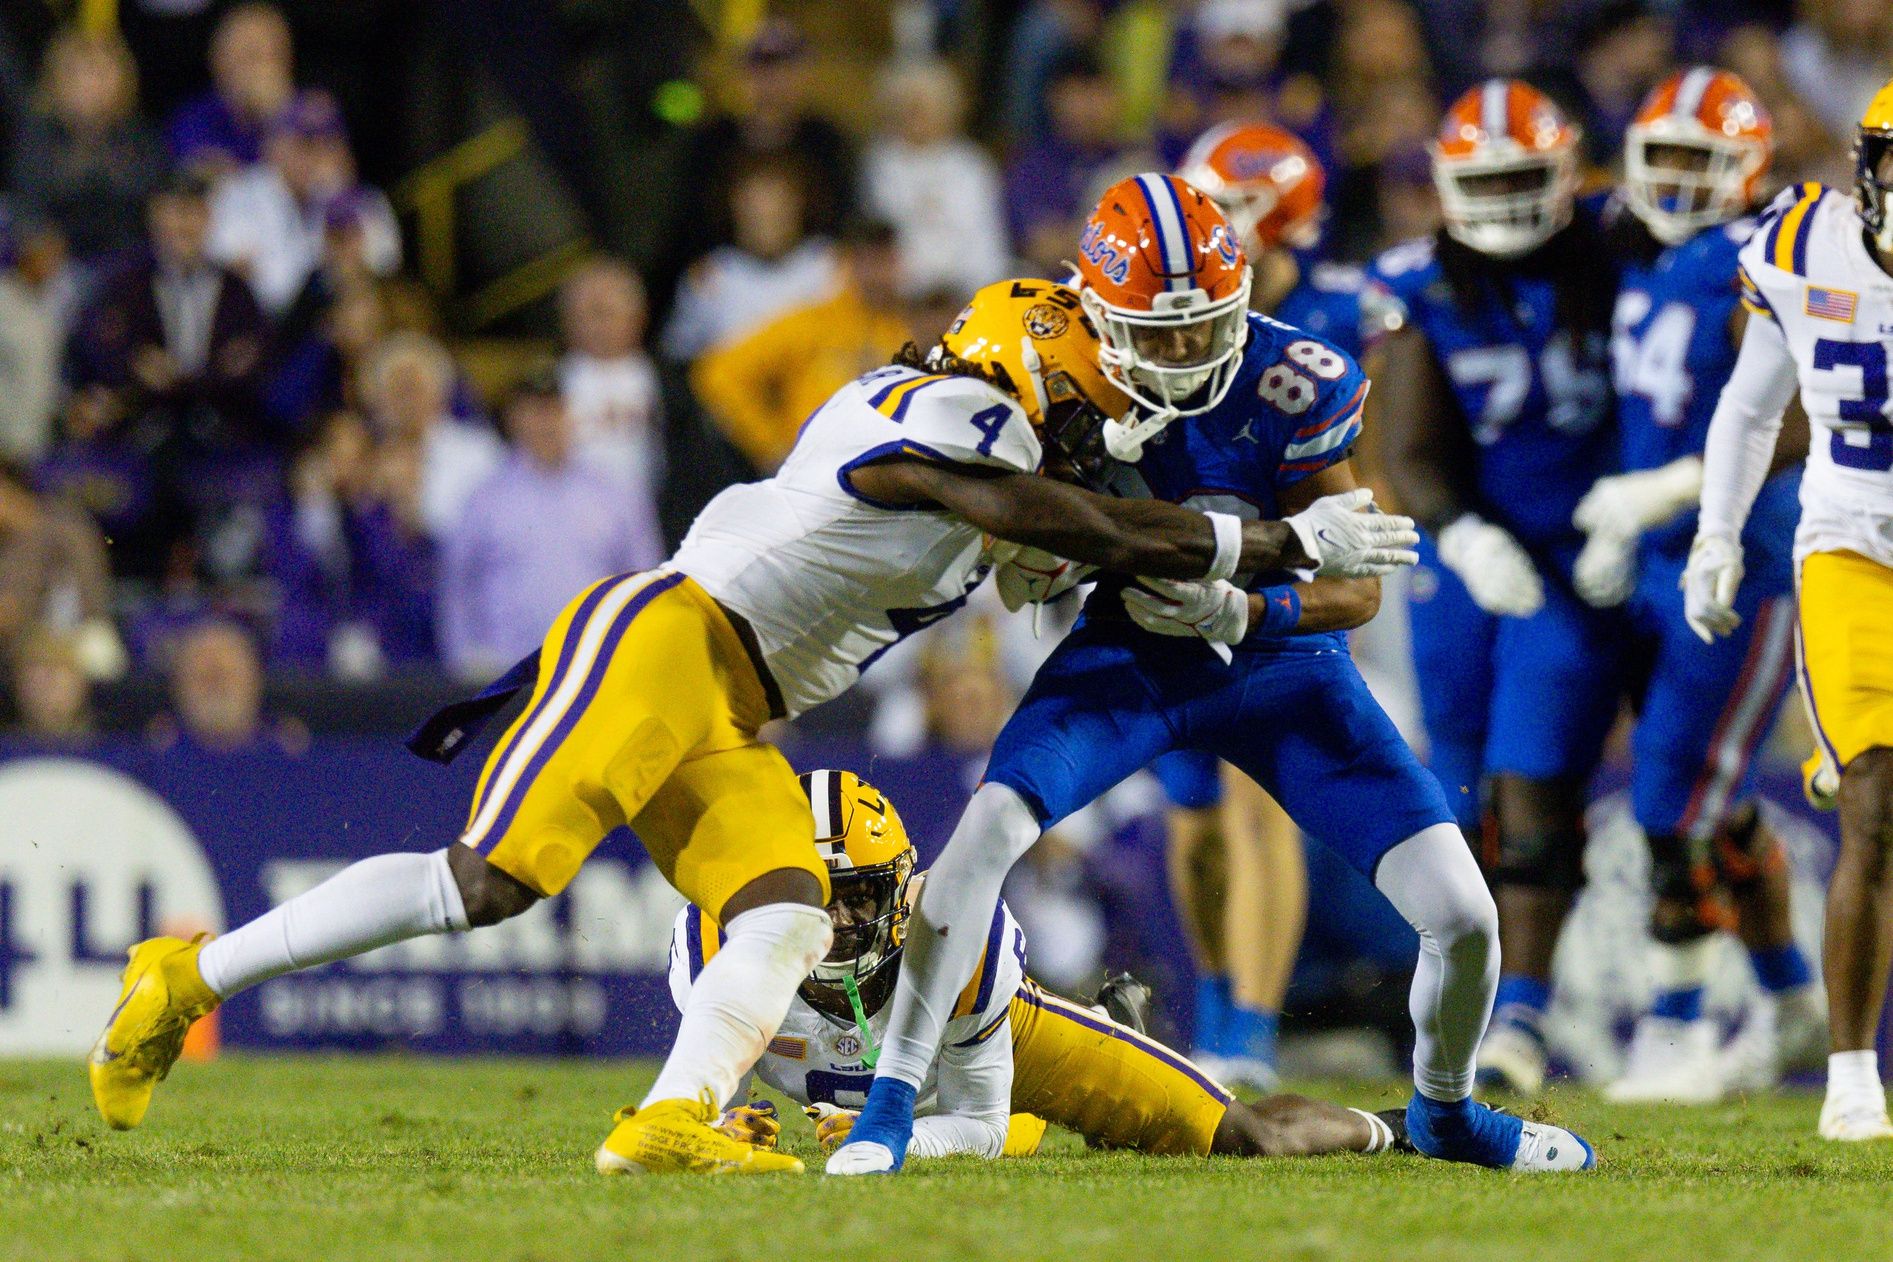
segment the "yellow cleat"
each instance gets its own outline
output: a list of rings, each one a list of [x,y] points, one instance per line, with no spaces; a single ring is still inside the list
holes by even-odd
[[[624,1108],[615,1115],[616,1126],[597,1151],[595,1159],[598,1172],[609,1175],[652,1173],[732,1174],[801,1173],[805,1169],[800,1159],[735,1140],[714,1127],[720,1113],[707,1092],[703,1098],[662,1100],[643,1109]]]
[[[190,942],[170,937],[153,938],[130,948],[119,1001],[90,1054],[88,1070],[96,1106],[105,1122],[114,1129],[131,1129],[142,1122],[156,1084],[166,1076],[177,1059],[191,1023],[215,1009],[220,1000],[204,983],[196,965],[205,934]]]

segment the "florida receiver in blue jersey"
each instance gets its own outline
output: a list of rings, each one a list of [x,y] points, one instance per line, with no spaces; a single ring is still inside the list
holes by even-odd
[[[1770,119],[1750,88],[1730,72],[1700,66],[1677,72],[1650,92],[1627,134],[1622,205],[1609,230],[1622,267],[1611,352],[1621,435],[1620,472],[1598,480],[1573,516],[1589,537],[1573,575],[1579,594],[1597,607],[1623,607],[1641,693],[1633,748],[1632,801],[1650,848],[1657,996],[1634,1035],[1625,1074],[1608,1089],[1613,1099],[1710,1102],[1732,1089],[1773,1086],[1787,1060],[1818,1053],[1823,1015],[1808,965],[1792,936],[1786,854],[1757,811],[1749,767],[1792,678],[1794,606],[1792,560],[1805,425],[1798,425],[1776,461],[1789,466],[1763,485],[1742,539],[1750,571],[1737,603],[1742,622],[1731,635],[1705,646],[1687,624],[1680,581],[1695,531],[1704,444],[1721,385],[1730,378],[1747,315],[1739,302],[1738,253],[1757,225],[1751,214],[1771,155]],[[1729,1050],[1701,1010],[1713,932],[1736,928],[1748,948],[1764,994],[1763,1006]]]
[[[1445,219],[1443,233],[1389,250],[1372,265],[1370,306],[1385,334],[1378,348],[1382,463],[1392,491],[1430,536],[1411,588],[1411,634],[1431,758],[1462,826],[1476,836],[1487,808],[1496,826],[1485,856],[1498,896],[1505,965],[1493,1029],[1481,1052],[1481,1069],[1519,1090],[1536,1090],[1543,1077],[1543,1045],[1536,1032],[1556,937],[1581,874],[1584,792],[1617,709],[1618,619],[1579,600],[1569,576],[1584,539],[1570,518],[1581,496],[1616,458],[1606,362],[1613,283],[1593,208],[1574,197],[1577,131],[1540,92],[1518,81],[1494,80],[1470,90],[1452,107],[1433,151]]]
[[[1185,584],[1111,577],[1096,587],[1079,624],[1046,662],[998,740],[984,780],[933,871],[915,914],[875,1083],[850,1140],[829,1161],[830,1174],[884,1173],[900,1168],[910,1137],[914,1097],[940,1042],[943,1019],[978,962],[978,928],[990,922],[1007,869],[1049,827],[1168,750],[1190,748],[1217,754],[1257,780],[1305,830],[1367,874],[1421,935],[1413,993],[1415,1090],[1406,1115],[1413,1145],[1430,1156],[1518,1170],[1583,1170],[1595,1162],[1587,1145],[1569,1131],[1497,1113],[1472,1101],[1473,1060],[1496,984],[1496,909],[1440,791],[1367,690],[1347,651],[1343,631],[1374,614],[1378,584],[1275,570],[1240,575],[1242,582]],[[1229,305],[1245,301],[1250,273],[1223,215],[1207,197],[1176,178],[1143,174],[1109,188],[1086,228],[1079,287],[1107,342],[1106,369],[1149,409],[1118,433],[1110,485],[1122,494],[1208,506],[1246,518],[1353,487],[1349,460],[1368,383],[1352,358],[1327,341]]]

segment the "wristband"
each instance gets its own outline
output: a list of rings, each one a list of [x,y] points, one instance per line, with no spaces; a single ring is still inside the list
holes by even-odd
[[[1257,589],[1253,594],[1261,598],[1263,606],[1262,618],[1249,628],[1250,637],[1279,637],[1293,634],[1298,627],[1302,606],[1298,590],[1291,583]]]
[[[1204,513],[1212,526],[1215,538],[1216,550],[1210,568],[1203,581],[1212,583],[1229,579],[1236,571],[1240,558],[1242,543],[1242,520],[1232,514],[1215,512]]]

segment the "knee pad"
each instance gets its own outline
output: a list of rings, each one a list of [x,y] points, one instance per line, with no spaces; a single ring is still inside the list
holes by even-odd
[[[1583,833],[1562,829],[1515,832],[1499,829],[1492,836],[1487,851],[1488,863],[1494,883],[1568,892],[1577,890],[1583,883]]]
[[[1740,891],[1753,886],[1766,877],[1785,870],[1787,857],[1779,838],[1770,830],[1763,827],[1758,809],[1751,803],[1736,819],[1717,833],[1714,844],[1713,862],[1718,876],[1731,890]]]
[[[1657,942],[1672,946],[1686,945],[1733,925],[1733,916],[1719,895],[1717,872],[1705,847],[1677,834],[1655,834],[1647,838],[1651,860],[1651,887],[1656,899],[1651,916],[1651,934]]]

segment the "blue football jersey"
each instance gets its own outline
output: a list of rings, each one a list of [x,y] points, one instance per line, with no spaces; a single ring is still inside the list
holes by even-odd
[[[1510,305],[1492,295],[1473,311],[1461,310],[1435,254],[1433,239],[1425,238],[1394,247],[1377,258],[1369,268],[1370,303],[1393,311],[1428,336],[1478,448],[1473,480],[1481,514],[1507,527],[1527,546],[1545,553],[1575,547],[1581,538],[1570,520],[1576,504],[1594,480],[1614,466],[1616,458],[1606,340],[1602,335],[1582,336],[1558,325],[1554,285],[1532,275],[1512,278]]]
[[[1210,411],[1174,422],[1148,442],[1138,463],[1113,466],[1108,489],[1128,497],[1161,499],[1207,511],[1226,512],[1249,520],[1280,518],[1279,491],[1345,459],[1358,436],[1368,381],[1354,358],[1331,341],[1252,312],[1240,366],[1225,399]],[[1334,648],[1346,644],[1340,632],[1250,641],[1244,648]],[[1088,603],[1087,611],[1106,617],[1123,616],[1117,584],[1104,582]],[[1289,573],[1257,575],[1251,589],[1293,581]]]
[[[1305,265],[1301,280],[1271,315],[1278,322],[1318,335],[1358,360],[1362,351],[1362,294],[1368,282],[1364,270],[1356,266],[1332,263]]]
[[[1709,423],[1722,389],[1733,369],[1738,349],[1730,324],[1739,301],[1738,252],[1756,226],[1747,218],[1704,230],[1646,262],[1630,261],[1623,268],[1613,320],[1612,362],[1620,425],[1622,469],[1631,471],[1655,468],[1704,450]],[[1760,493],[1744,535],[1752,568],[1759,561],[1770,572],[1787,567],[1799,511],[1797,471],[1770,478]],[[1678,556],[1687,553],[1696,527],[1696,514],[1692,511],[1645,537],[1645,545]]]

